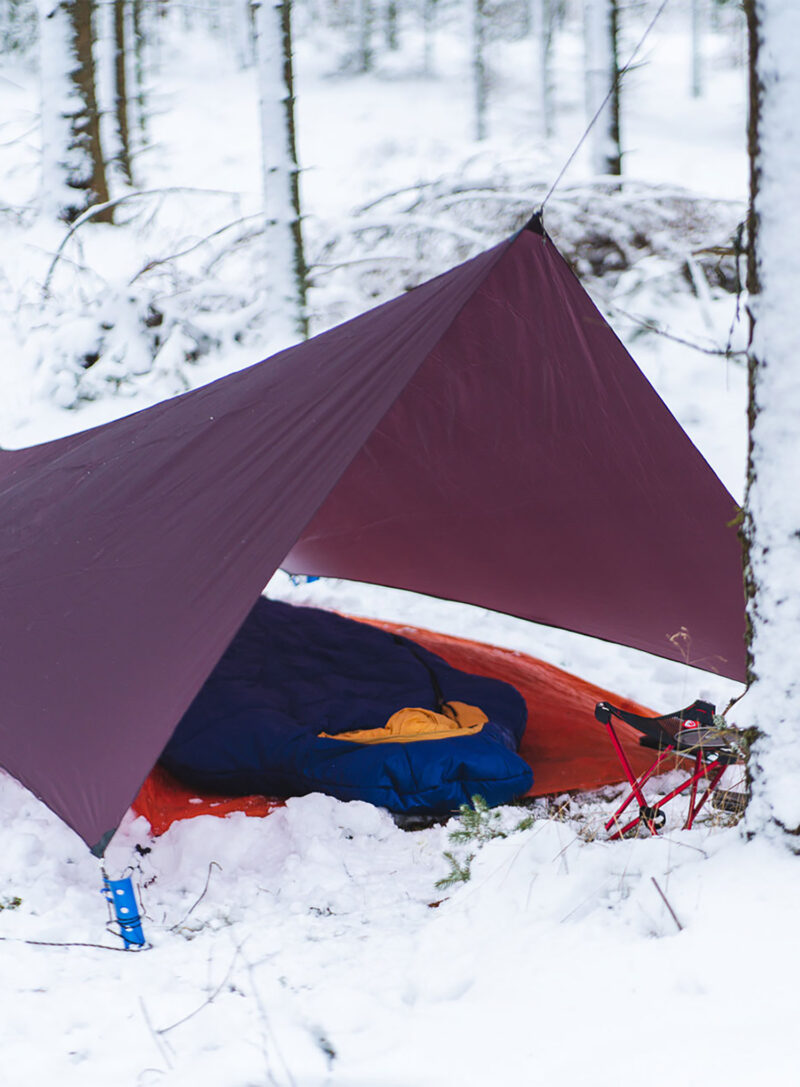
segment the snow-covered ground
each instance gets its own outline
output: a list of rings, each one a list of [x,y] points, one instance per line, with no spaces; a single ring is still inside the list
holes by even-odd
[[[76,836],[14,780],[0,772],[0,1087],[44,1084],[194,1087],[449,1087],[460,1083],[598,1085],[726,1082],[796,1087],[800,1068],[792,1033],[794,980],[800,970],[794,916],[800,885],[798,862],[769,840],[748,841],[713,809],[690,831],[681,830],[680,803],[661,838],[608,843],[600,830],[614,792],[535,804],[533,826],[514,832],[524,812],[503,809],[507,835],[480,848],[467,883],[441,890],[452,826],[403,833],[381,810],[319,796],[300,797],[266,819],[203,817],[177,825],[154,841],[144,820],[128,816],[106,854],[112,876],[133,866],[151,949],[136,955],[81,945],[118,943],[108,932],[97,863]],[[368,77],[339,75],[335,45],[301,34],[297,45],[298,123],[309,238],[318,245],[358,204],[442,174],[504,168],[551,180],[583,129],[579,38],[570,32],[558,39],[557,135],[546,147],[538,137],[529,75],[535,56],[532,42],[494,43],[490,140],[471,144],[466,39],[454,25],[437,38],[435,77],[420,76],[422,45],[410,32],[400,53]],[[129,386],[124,397],[102,396],[66,411],[48,359],[71,350],[87,328],[67,313],[54,332],[51,307],[104,279],[118,321],[128,283],[159,252],[146,229],[97,228],[68,259],[92,266],[79,287],[54,279],[56,301],[43,299],[43,282],[64,228],[7,215],[0,218],[0,327],[5,349],[0,379],[0,444],[24,445],[135,410],[181,388],[170,366]],[[143,162],[148,186],[214,189],[219,195],[175,194],[170,246],[258,208],[255,81],[202,32],[180,32],[163,44],[151,149]],[[678,5],[650,35],[639,67],[629,75],[624,120],[628,175],[740,202],[746,194],[742,34],[707,42],[706,92],[699,100],[689,95],[688,5]],[[733,683],[639,653],[460,605],[375,587],[321,581],[298,587],[278,572],[269,591],[291,600],[395,619],[522,649],[664,711],[703,695],[722,706],[741,689]],[[734,495],[742,494],[746,437],[746,376],[741,362],[703,353],[620,324],[639,363]],[[734,297],[687,292],[662,297],[658,279],[636,291],[635,303],[682,339],[725,344],[734,312]],[[36,132],[0,150],[4,202],[22,206],[36,190]],[[237,343],[233,318],[217,350],[181,374],[196,385],[268,354],[270,337]],[[0,111],[13,137],[28,131],[37,108],[33,74],[7,65],[0,83]],[[564,181],[586,177],[583,152]],[[642,12],[629,34],[631,48],[645,23]]]

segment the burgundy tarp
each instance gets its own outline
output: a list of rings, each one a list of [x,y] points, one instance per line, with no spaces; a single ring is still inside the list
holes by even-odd
[[[735,504],[627,354],[549,240],[529,230],[365,315],[244,371],[116,422],[28,450],[0,454],[0,762],[93,845],[117,825],[179,719],[277,566],[397,586],[469,602],[637,647],[741,679],[744,674],[744,607]]]

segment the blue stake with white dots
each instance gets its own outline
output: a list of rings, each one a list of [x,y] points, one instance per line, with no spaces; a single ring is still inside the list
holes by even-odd
[[[103,870],[104,895],[112,908],[114,917],[109,925],[117,925],[126,950],[133,951],[145,949],[146,944],[133,885],[130,876],[112,881]]]

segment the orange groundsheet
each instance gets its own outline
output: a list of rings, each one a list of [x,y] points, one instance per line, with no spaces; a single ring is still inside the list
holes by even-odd
[[[404,635],[444,658],[455,668],[507,681],[518,689],[528,705],[528,724],[519,752],[534,769],[534,783],[529,795],[538,796],[590,789],[620,781],[623,774],[605,729],[594,718],[594,705],[602,699],[635,713],[652,714],[649,710],[621,696],[603,690],[545,662],[516,651],[499,648],[414,627],[368,619],[372,625]],[[282,805],[281,799],[252,796],[232,798],[198,794],[178,782],[158,765],[151,773],[134,802],[133,810],[147,818],[155,835],[163,833],[175,820],[201,814],[225,815],[236,810],[255,816],[264,816]],[[638,746],[638,733],[621,722],[614,726],[637,775],[653,763],[653,751]]]

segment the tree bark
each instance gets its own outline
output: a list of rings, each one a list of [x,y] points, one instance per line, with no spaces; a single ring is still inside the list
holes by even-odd
[[[701,24],[702,20],[701,5],[702,0],[691,0],[691,96],[697,98],[702,94],[703,85],[702,54],[702,37]]]
[[[94,43],[94,0],[40,0],[40,38],[42,57],[42,122],[43,204],[63,221],[72,222],[93,204],[107,202],[109,197],[102,151],[95,84]],[[97,215],[99,221],[112,221],[111,209]]]
[[[306,290],[307,274],[303,244],[295,128],[290,0],[254,0],[256,43],[262,141],[262,170],[266,252],[266,276],[265,291],[270,325],[279,339],[289,340],[307,336]]]
[[[584,0],[584,15],[587,117],[590,122],[598,115],[594,123],[590,139],[591,167],[595,174],[621,176],[622,159],[620,125],[620,100],[619,87],[620,77],[617,48],[618,30],[618,0]]]
[[[129,102],[127,72],[128,42],[126,0],[113,0],[113,20],[114,34],[113,45],[114,67],[114,116],[118,147],[118,163],[123,180],[129,185],[133,185],[133,179],[129,116]]]
[[[147,43],[143,8],[144,0],[132,0],[131,18],[134,58],[133,72],[134,78],[134,123],[137,150],[147,146],[149,141],[148,130],[146,74],[146,51]]]
[[[744,525],[746,595],[748,599],[750,689],[737,710],[751,726],[750,801],[746,818],[749,831],[772,833],[800,847],[800,672],[796,664],[800,639],[800,595],[797,590],[797,572],[800,567],[800,426],[800,376],[796,346],[797,293],[800,288],[800,210],[796,201],[800,185],[800,163],[796,151],[800,138],[800,71],[795,48],[800,36],[800,6],[779,0],[745,0],[749,39],[750,91],[749,145],[751,161],[751,199],[749,215],[748,287],[752,337],[749,358],[749,453]]]
[[[387,0],[384,14],[385,18],[385,40],[386,48],[390,51],[396,51],[399,47],[398,24],[398,0]]]
[[[425,75],[431,75],[434,67],[435,32],[437,0],[422,0],[423,42],[423,71]]]
[[[551,138],[554,132],[553,77],[551,59],[554,17],[553,8],[553,0],[536,0],[536,36],[538,48],[538,67],[539,111],[541,135],[545,138]]]
[[[374,0],[359,0],[358,9],[358,30],[359,38],[358,51],[359,65],[358,70],[363,73],[371,71],[373,67],[374,56],[372,43],[374,24]]]
[[[480,141],[486,138],[488,130],[487,118],[488,108],[488,72],[485,55],[487,23],[486,0],[473,0],[473,74],[475,113],[475,139]]]

